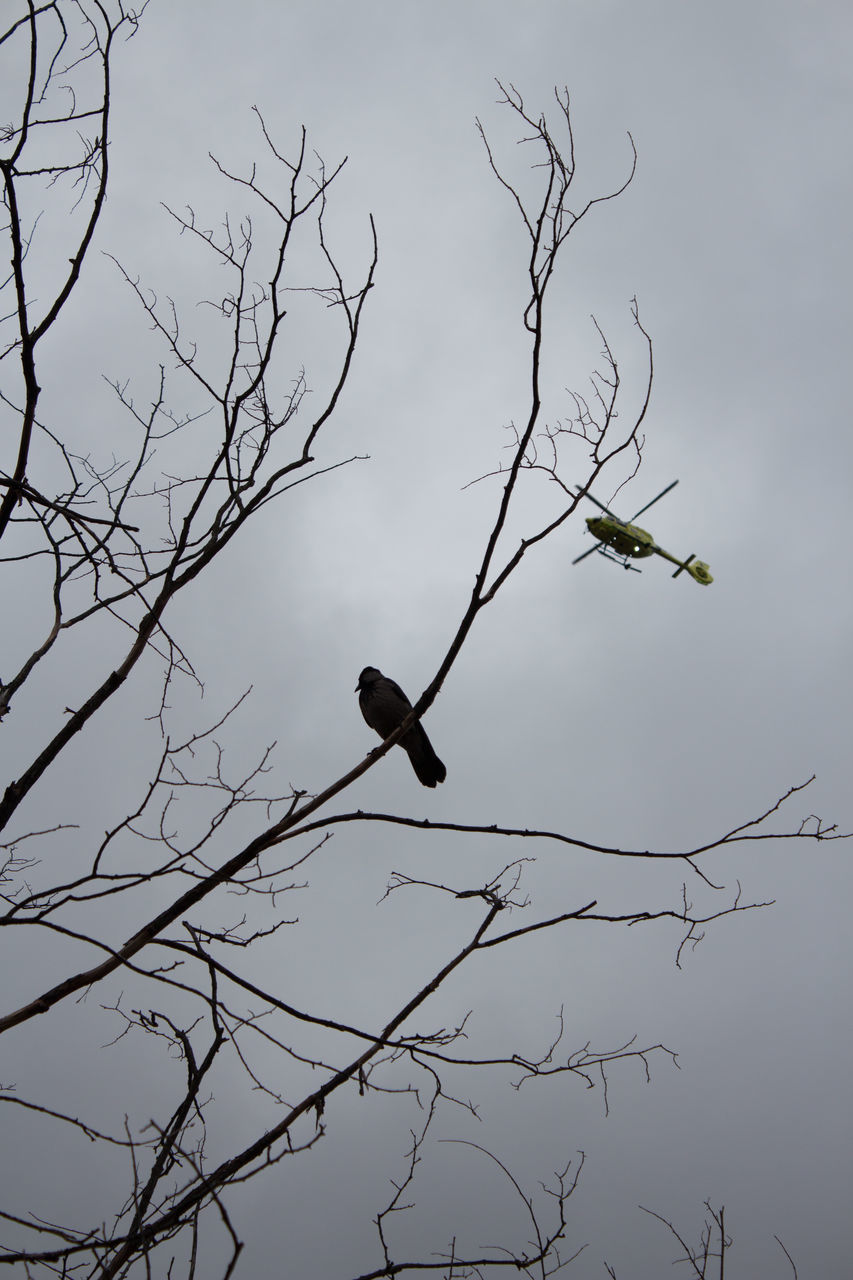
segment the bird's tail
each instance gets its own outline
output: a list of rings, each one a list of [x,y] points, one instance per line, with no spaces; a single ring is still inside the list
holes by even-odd
[[[421,725],[417,724],[405,737],[401,743],[407,752],[415,773],[422,785],[433,788],[439,783],[443,783],[446,777],[446,767],[436,754],[428,737]]]

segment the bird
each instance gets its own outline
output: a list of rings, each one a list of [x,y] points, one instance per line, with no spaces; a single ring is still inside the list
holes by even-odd
[[[361,671],[355,691],[359,693],[359,705],[366,723],[384,740],[399,726],[412,709],[412,705],[398,684],[384,675],[376,667],[368,666]],[[432,788],[446,779],[446,767],[436,754],[419,720],[407,731],[398,743],[407,753],[415,773],[422,785]]]

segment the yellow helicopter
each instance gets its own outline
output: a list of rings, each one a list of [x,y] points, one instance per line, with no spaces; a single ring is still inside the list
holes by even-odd
[[[572,564],[577,564],[595,552],[622,565],[625,569],[640,572],[629,560],[635,558],[643,558],[656,554],[678,566],[672,577],[676,578],[684,569],[698,584],[708,585],[714,581],[708,565],[692,554],[683,561],[656,544],[650,533],[632,523],[641,515],[675,487],[679,481],[675,480],[635,514],[630,521],[622,521],[587,491],[578,490],[579,494],[590,499],[605,515],[586,518],[586,523],[599,545],[592,547],[574,560]]]

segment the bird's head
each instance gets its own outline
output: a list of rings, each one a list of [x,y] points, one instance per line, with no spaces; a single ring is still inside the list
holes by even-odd
[[[376,667],[368,666],[361,671],[355,691],[358,692],[370,686],[378,679],[382,678],[382,674]]]

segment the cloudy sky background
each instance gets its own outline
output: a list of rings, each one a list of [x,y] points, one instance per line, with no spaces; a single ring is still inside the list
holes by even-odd
[[[369,259],[369,212],[379,227],[380,264],[351,378],[316,452],[321,464],[369,454],[272,508],[177,607],[171,623],[207,686],[200,708],[189,688],[175,692],[175,731],[212,721],[251,684],[228,740],[240,768],[276,739],[277,783],[319,791],[373,746],[352,690],[368,662],[396,677],[413,699],[432,678],[464,609],[500,489],[495,480],[463,488],[500,461],[508,424],[525,420],[529,349],[520,320],[527,249],[517,212],[488,171],[475,116],[518,181],[530,181],[514,118],[496,103],[495,75],[517,86],[532,111],[554,113],[553,86],[570,88],[581,195],[616,189],[630,168],[629,129],[640,155],[633,186],[582,224],[569,243],[547,310],[544,421],[564,420],[600,358],[594,313],[621,362],[628,414],[643,395],[643,345],[629,315],[632,295],[655,345],[655,382],[642,469],[613,505],[629,516],[676,477],[680,485],[643,521],[665,548],[708,560],[716,582],[705,590],[655,560],[636,576],[595,558],[570,566],[589,544],[580,515],[534,551],[480,620],[425,723],[449,776],[435,795],[421,790],[396,750],[358,782],[337,806],[564,831],[590,841],[670,851],[703,843],[766,809],[790,786],[818,776],[778,821],[788,831],[813,811],[850,828],[850,487],[853,470],[847,386],[851,333],[849,116],[853,19],[842,3],[530,3],[266,4],[154,3],[116,65],[112,190],[97,245],[186,309],[188,330],[217,341],[195,300],[217,293],[209,262],[177,236],[160,203],[194,207],[210,225],[247,205],[213,170],[207,151],[241,172],[263,154],[253,103],[282,151],[292,152],[301,124],[329,166],[349,157],[330,199],[329,230],[353,281]],[[500,1075],[459,1086],[482,1103],[481,1124],[449,1108],[439,1135],[483,1142],[531,1188],[581,1149],[587,1162],[570,1210],[569,1246],[590,1245],[568,1274],[653,1278],[676,1252],[639,1203],[664,1214],[692,1239],[706,1198],[728,1207],[734,1276],[787,1275],[776,1232],[805,1275],[845,1273],[851,1179],[849,846],[784,842],[736,846],[707,860],[712,878],[774,908],[721,920],[677,970],[678,926],[576,927],[485,956],[428,1011],[438,1026],[473,1010],[471,1052],[545,1048],[563,1005],[569,1048],[661,1043],[678,1052],[681,1071],[653,1058],[650,1084],[636,1062],[612,1069],[606,1118],[601,1093],[573,1080],[531,1083],[517,1095]],[[592,900],[615,912],[678,905],[679,867],[606,861],[574,851],[354,827],[340,832],[311,867],[295,925],[260,948],[254,972],[287,1000],[375,1026],[475,928],[477,907],[409,892],[377,906],[392,870],[472,888],[514,856],[536,856],[524,879],[532,904],[516,925]],[[352,1099],[329,1114],[329,1139],[234,1198],[247,1275],[305,1274],[347,1277],[379,1263],[371,1220],[401,1171],[411,1117],[400,1102]],[[101,372],[150,397],[162,356],[109,261],[93,258],[64,330],[51,340],[42,412],[53,419],[71,402],[96,448],[116,418]],[[90,1060],[112,1026],[100,1011],[122,984],[77,1010],[56,1012],[19,1039],[2,1074],[91,1114],[94,1079],[111,1124],[146,1119],[158,1096],[156,1057],[126,1043]],[[37,813],[101,831],[124,815],[156,750],[153,665],[52,772]],[[435,1145],[424,1162],[416,1209],[397,1224],[401,1257],[444,1247],[452,1234],[490,1243],[522,1218],[476,1152]],[[101,640],[71,639],[3,728],[4,761],[12,776],[90,683]],[[281,385],[303,364],[318,399],[334,368],[335,317],[315,309],[287,340]],[[66,970],[66,959],[15,938],[22,998]],[[245,1144],[263,1123],[255,1101],[237,1084],[214,1141]],[[546,483],[523,486],[506,549],[540,526],[553,500]],[[94,1170],[78,1186],[59,1176],[49,1195],[107,1217]],[[43,1167],[23,1160],[15,1194],[44,1185]],[[598,490],[607,502],[626,477],[617,465]],[[710,910],[723,900],[695,882],[689,888]],[[118,915],[118,940],[142,921]]]

